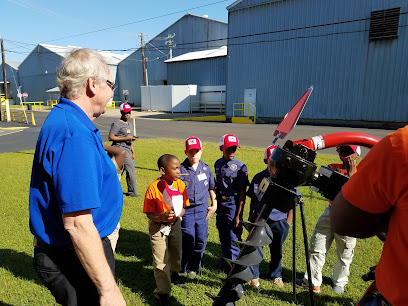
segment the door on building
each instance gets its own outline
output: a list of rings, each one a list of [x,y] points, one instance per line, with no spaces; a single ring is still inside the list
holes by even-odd
[[[249,103],[253,105],[244,104],[244,116],[247,117],[248,115],[248,109],[249,111],[249,117],[253,117],[253,113],[251,112],[255,112],[256,104],[256,88],[246,88],[244,94],[244,103]]]

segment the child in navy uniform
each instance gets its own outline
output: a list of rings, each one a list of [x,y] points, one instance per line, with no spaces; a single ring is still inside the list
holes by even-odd
[[[215,162],[216,183],[216,192],[218,204],[217,212],[216,225],[218,229],[222,252],[222,257],[229,259],[235,260],[240,252],[239,248],[234,244],[233,240],[241,241],[242,227],[239,222],[242,221],[242,217],[246,194],[246,188],[248,184],[248,173],[246,165],[235,158],[237,148],[239,147],[239,141],[237,137],[230,134],[225,134],[220,141],[220,149],[223,153],[223,157],[219,159]],[[228,273],[231,267],[221,258],[221,263],[220,270]]]
[[[293,210],[291,210],[287,213],[283,213],[276,209],[273,209],[266,221],[273,233],[273,239],[270,245],[269,243],[271,261],[270,259],[268,278],[269,276],[274,284],[281,288],[285,285],[282,280],[282,268],[281,264],[282,256],[282,246],[288,234],[290,224],[292,223]],[[251,183],[247,194],[251,199],[249,216],[248,220],[251,222],[255,222],[264,204],[257,198],[256,193],[258,186],[265,177],[270,177],[270,173],[267,167],[266,169],[256,174]],[[254,277],[250,282],[251,287],[259,287],[259,265],[253,266],[254,272]],[[270,157],[276,146],[272,145],[265,149],[264,158],[264,163],[268,164]]]
[[[185,143],[185,153],[187,157],[181,165],[181,178],[186,185],[190,206],[186,208],[185,213],[181,221],[182,237],[182,254],[181,273],[187,272],[187,276],[191,279],[196,278],[196,273],[201,266],[201,262],[204,250],[206,246],[208,231],[208,220],[215,212],[217,208],[217,203],[215,191],[215,181],[213,173],[208,165],[201,161],[202,147],[200,139],[196,137],[189,137]],[[211,198],[212,206],[207,205],[209,198]]]

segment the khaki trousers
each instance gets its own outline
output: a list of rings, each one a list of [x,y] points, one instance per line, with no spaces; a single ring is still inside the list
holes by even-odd
[[[348,277],[350,273],[350,267],[354,254],[354,249],[356,245],[356,238],[352,237],[337,235],[333,230],[331,226],[330,219],[331,206],[329,205],[325,210],[318,220],[314,231],[310,240],[310,249],[309,247],[311,271],[312,276],[311,278],[313,286],[321,286],[322,282],[322,270],[325,263],[327,253],[334,239],[336,243],[336,252],[338,260],[334,267],[332,277],[333,285],[343,287],[348,283]],[[307,271],[304,276],[304,279],[308,280],[309,279]]]
[[[171,283],[170,276],[171,272],[179,272],[181,268],[182,237],[181,232],[181,223],[178,218],[171,227],[171,231],[168,236],[164,236],[160,231],[160,223],[149,220],[149,232],[153,256],[153,260],[154,274],[157,286],[158,287],[154,290],[154,294],[170,294],[171,290]]]

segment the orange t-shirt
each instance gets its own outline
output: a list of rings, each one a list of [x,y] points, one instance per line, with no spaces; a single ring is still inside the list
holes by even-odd
[[[340,173],[344,175],[348,176],[347,170],[346,169],[342,169],[343,165],[344,164],[330,164],[329,163],[328,168]],[[333,201],[331,200],[329,200],[329,204],[332,205]],[[355,173],[357,170],[356,168]]]
[[[143,211],[144,213],[155,212],[153,213],[163,214],[171,208],[164,202],[163,197],[163,190],[159,190],[158,183],[162,178],[159,178],[150,184],[146,192],[144,202]],[[183,195],[183,207],[190,206],[185,183],[179,179],[174,182],[171,188],[176,189]],[[172,222],[178,218],[176,216],[175,218],[168,220],[168,222]]]
[[[377,286],[379,290],[392,305],[408,305],[408,292],[406,288],[406,282],[408,271],[408,125],[387,136],[374,146],[358,166],[358,172],[343,186],[342,191],[345,199],[355,206],[365,211],[378,214],[392,210],[387,236],[379,263],[375,271]]]

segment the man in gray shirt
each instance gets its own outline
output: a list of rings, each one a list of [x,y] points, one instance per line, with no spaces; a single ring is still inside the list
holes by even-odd
[[[126,155],[123,166],[126,173],[126,180],[128,189],[127,196],[134,197],[139,197],[137,190],[135,168],[134,164],[135,156],[133,146],[133,140],[135,140],[133,133],[133,127],[130,122],[131,112],[131,107],[128,103],[124,103],[120,105],[121,118],[112,123],[111,128],[109,134],[109,140],[113,141],[112,146],[120,147],[126,151]]]

